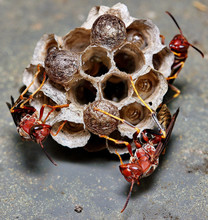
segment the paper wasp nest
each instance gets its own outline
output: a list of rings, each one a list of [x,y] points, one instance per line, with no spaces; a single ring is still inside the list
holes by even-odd
[[[110,135],[115,138],[131,141],[134,129],[111,118],[99,112],[94,111],[94,107],[100,108],[110,113],[121,117],[141,129],[148,128],[152,128],[154,125],[149,112],[141,103],[134,93],[129,77],[132,76],[138,92],[145,101],[150,105],[152,109],[156,110],[168,89],[166,78],[170,73],[172,64],[174,59],[173,55],[167,47],[161,44],[160,33],[158,28],[149,19],[137,19],[130,16],[127,7],[123,4],[119,3],[110,8],[105,6],[93,7],[89,13],[87,20],[80,28],[76,28],[62,37],[52,34],[44,34],[37,44],[31,63],[24,73],[23,81],[26,86],[30,84],[37,70],[37,64],[41,65],[41,71],[46,73],[48,77],[44,85],[35,97],[31,103],[38,111],[42,104],[46,104],[57,105],[69,103],[69,107],[60,109],[52,114],[47,123],[53,126],[53,131],[55,131],[63,120],[68,120],[60,133],[53,138],[60,144],[71,148],[82,147],[90,151],[97,151],[107,147],[113,153],[117,147],[121,153],[126,152],[126,148],[110,143],[106,143],[105,139],[97,137],[97,134],[101,134]],[[29,91],[34,92],[39,86],[42,80],[41,73]]]

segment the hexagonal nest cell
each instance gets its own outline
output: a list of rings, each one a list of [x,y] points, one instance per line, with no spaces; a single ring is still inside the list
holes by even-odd
[[[70,101],[77,104],[82,106],[86,104],[88,104],[94,101],[95,101],[97,92],[96,88],[93,85],[90,81],[83,79],[80,80],[72,85],[71,88],[68,93],[69,93],[69,97],[70,95],[71,97]]]
[[[145,63],[145,59],[143,54],[142,52],[136,45],[132,44],[126,44],[121,48],[116,51],[114,55],[114,59],[116,66],[119,70],[127,73],[132,74],[135,72],[137,72],[143,67]]]
[[[120,153],[127,152],[126,148],[101,139],[98,135],[108,135],[122,139],[131,141],[135,131],[133,128],[106,114],[112,114],[125,120],[141,129],[152,128],[154,125],[149,111],[141,102],[136,95],[130,80],[131,75],[136,88],[140,95],[151,107],[154,111],[161,104],[163,97],[167,91],[168,85],[165,77],[170,74],[174,56],[166,46],[161,43],[159,28],[150,20],[138,19],[130,16],[127,7],[123,4],[119,3],[110,8],[105,6],[95,7],[92,8],[85,23],[80,27],[74,29],[62,37],[54,34],[45,35],[38,41],[30,64],[25,70],[23,76],[23,82],[27,87],[32,81],[34,76],[37,71],[37,66],[41,67],[41,73],[46,72],[47,79],[40,91],[30,103],[39,111],[43,104],[64,104],[68,103],[69,107],[62,108],[50,115],[47,121],[52,127],[52,131],[56,131],[59,126],[63,121],[67,122],[57,136],[53,137],[58,143],[71,148],[82,147],[90,151],[97,151],[106,148],[113,153],[117,148]],[[38,76],[35,80],[29,91],[34,92],[41,84],[42,78]],[[99,109],[107,113],[100,112]]]
[[[98,77],[104,75],[108,72],[111,67],[111,63],[110,59],[107,55],[107,51],[104,48],[100,47],[91,47],[87,49],[86,50],[82,56],[82,69],[84,72],[84,73],[93,77]]]
[[[129,87],[128,82],[128,78],[126,78],[112,74],[110,76],[105,78],[102,82],[101,85],[103,97],[108,100],[113,101],[118,103],[122,101],[121,100],[125,99],[128,95]]]

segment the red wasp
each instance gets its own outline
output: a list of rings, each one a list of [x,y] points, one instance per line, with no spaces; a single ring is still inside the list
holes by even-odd
[[[175,35],[173,39],[171,41],[169,45],[170,49],[173,53],[175,57],[174,62],[171,68],[171,73],[169,77],[167,79],[170,87],[175,93],[176,94],[172,97],[175,98],[180,94],[180,90],[176,88],[176,87],[172,85],[173,81],[178,77],[178,75],[183,67],[186,60],[188,56],[188,50],[190,45],[192,47],[200,53],[203,58],[204,56],[204,55],[200,50],[190,43],[188,41],[183,34],[183,33],[177,22],[173,16],[170,12],[166,11],[167,14],[171,17],[178,28],[180,32],[180,34]],[[164,45],[165,37],[161,35],[162,41],[162,42]]]
[[[157,167],[159,163],[159,157],[163,151],[167,144],[171,135],[172,130],[176,119],[179,112],[179,108],[173,116],[169,125],[166,130],[167,135],[166,138],[161,138],[161,135],[159,135],[153,130],[144,130],[139,138],[135,139],[135,137],[134,136],[134,141],[136,144],[137,148],[133,157],[131,157],[129,163],[125,164],[123,164],[122,160],[119,154],[117,153],[120,159],[121,164],[119,167],[122,174],[129,183],[130,181],[131,185],[130,190],[125,204],[122,210],[120,211],[122,212],[124,211],[128,203],[133,187],[134,183],[140,184],[140,179],[141,179],[148,176],[152,174]]]
[[[132,85],[138,97],[145,105],[150,110],[151,110],[152,116],[159,128],[159,132],[155,130],[151,129],[146,129],[140,132],[140,129],[125,120],[110,114],[100,109],[95,108],[95,110],[99,111],[124,123],[134,128],[136,131],[133,135],[133,140],[137,149],[133,155],[132,148],[129,142],[114,139],[105,135],[101,135],[99,136],[108,140],[112,141],[117,144],[124,144],[127,148],[131,157],[129,163],[123,164],[122,160],[119,154],[116,152],[120,159],[121,164],[119,167],[122,174],[128,182],[132,182],[131,183],[130,191],[125,204],[121,212],[124,211],[128,203],[133,187],[134,183],[140,184],[140,179],[148,176],[152,174],[158,165],[159,163],[159,157],[164,150],[168,142],[176,119],[179,112],[179,108],[175,113],[172,118],[168,109],[166,105],[162,105],[162,106],[158,111],[158,115],[154,112],[149,107],[141,98],[138,93],[133,82],[132,78],[130,77]]]
[[[50,161],[55,165],[57,165],[48,154],[45,150],[42,143],[48,136],[50,134],[54,136],[56,136],[60,131],[63,127],[66,122],[65,120],[59,127],[56,133],[51,132],[52,127],[51,126],[46,124],[46,121],[52,112],[58,109],[69,106],[68,104],[62,105],[50,106],[52,105],[43,104],[40,110],[39,118],[38,115],[38,111],[33,107],[29,105],[25,106],[25,104],[29,102],[33,97],[41,88],[43,85],[45,81],[45,72],[44,75],[43,80],[41,84],[37,90],[32,94],[27,97],[23,97],[28,91],[29,87],[33,84],[34,80],[40,72],[40,69],[38,65],[38,70],[34,78],[32,83],[23,91],[15,103],[13,97],[11,97],[11,105],[10,103],[6,103],[8,107],[9,108],[18,132],[24,141],[25,140],[31,140],[39,144]],[[47,107],[51,108],[44,120],[42,120],[43,115],[45,107]]]
[[[166,137],[164,138],[161,131],[159,132],[152,129],[145,129],[140,134],[140,130],[126,121],[122,119],[118,118],[117,119],[135,128],[136,132],[134,133],[133,138],[136,148],[134,156],[132,152],[132,147],[129,142],[117,140],[104,135],[99,136],[112,141],[117,144],[125,144],[127,147],[131,156],[129,163],[124,164],[120,156],[116,150],[116,153],[119,157],[121,165],[119,167],[122,174],[127,181],[131,183],[130,190],[125,204],[121,212],[123,212],[127,206],[130,198],[134,183],[140,184],[140,179],[148,176],[152,174],[157,167],[159,163],[159,156],[163,153],[168,142],[178,114],[179,112],[179,108],[172,117],[169,124],[166,129]],[[169,121],[169,115],[164,115],[161,123]],[[111,117],[116,118],[116,117],[108,113],[98,109],[96,109]],[[166,105],[163,105],[161,109],[165,108]]]

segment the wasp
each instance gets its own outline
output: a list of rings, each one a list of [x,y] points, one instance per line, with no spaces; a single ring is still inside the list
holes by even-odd
[[[141,179],[148,176],[152,174],[157,167],[159,163],[159,157],[164,150],[168,142],[178,114],[179,112],[179,108],[174,114],[169,125],[166,130],[167,135],[166,138],[161,138],[161,136],[157,134],[154,130],[149,129],[143,131],[140,137],[136,139],[134,137],[134,142],[136,142],[137,149],[136,150],[133,157],[131,157],[129,163],[124,164],[122,160],[120,155],[116,152],[120,159],[120,161],[121,165],[119,166],[120,170],[120,171],[126,180],[131,183],[130,189],[127,198],[126,202],[121,212],[123,212],[127,206],[130,198],[134,183],[140,184],[140,179]]]
[[[170,87],[175,93],[173,97],[174,98],[175,98],[180,94],[180,90],[174,86],[172,85],[174,81],[178,76],[183,67],[186,60],[188,56],[188,50],[190,46],[200,53],[203,58],[204,56],[204,55],[201,50],[200,50],[192,44],[188,42],[188,41],[184,35],[183,34],[182,30],[176,20],[170,12],[166,11],[166,12],[172,19],[176,25],[179,30],[180,34],[175,35],[171,41],[170,40],[169,47],[170,49],[174,55],[174,61],[171,67],[171,73],[169,77],[167,77],[167,80]],[[162,34],[161,36],[163,45],[165,42],[165,38]]]
[[[33,141],[39,144],[50,161],[55,165],[57,165],[48,154],[45,150],[43,145],[42,143],[49,135],[50,134],[54,136],[56,136],[61,130],[66,122],[65,120],[59,127],[56,133],[53,133],[51,129],[53,128],[50,125],[46,124],[46,122],[51,113],[56,110],[62,108],[70,106],[68,105],[70,104],[51,106],[52,105],[43,104],[40,110],[40,112],[38,115],[38,111],[32,106],[28,104],[35,94],[40,90],[43,85],[45,81],[46,75],[44,71],[44,73],[42,82],[38,88],[34,93],[30,94],[28,92],[29,87],[32,85],[40,72],[40,68],[38,65],[38,70],[34,77],[33,81],[32,82],[21,94],[18,99],[14,102],[14,99],[11,95],[11,103],[6,103],[9,109],[12,116],[18,132],[24,141],[25,140]],[[44,120],[42,119],[43,117],[45,107],[47,107],[51,109],[48,113]]]
[[[154,112],[141,98],[138,93],[133,82],[132,78],[130,77],[132,85],[138,97],[152,113],[152,117],[158,126],[158,130],[150,129],[146,129],[142,131],[138,128],[127,121],[116,116],[110,114],[100,109],[95,108],[95,110],[99,111],[124,123],[132,127],[136,130],[133,136],[133,140],[136,147],[135,153],[133,155],[131,144],[128,142],[114,139],[105,135],[99,135],[99,136],[108,140],[112,141],[117,144],[122,144],[126,145],[130,155],[130,160],[128,164],[124,164],[120,156],[116,150],[116,153],[120,160],[121,165],[119,167],[122,174],[127,181],[131,183],[130,190],[125,204],[121,212],[125,210],[129,201],[133,187],[135,183],[139,184],[141,179],[150,175],[154,172],[159,163],[159,156],[163,153],[171,135],[175,122],[179,112],[179,108],[172,117],[166,105],[164,103],[158,110],[158,112]]]
[[[105,138],[108,140],[112,141],[117,144],[125,144],[127,147],[131,157],[129,163],[124,164],[120,155],[116,152],[120,160],[121,165],[119,167],[121,173],[127,181],[131,183],[130,189],[128,194],[127,199],[121,213],[125,210],[128,204],[134,184],[136,183],[139,185],[141,179],[148,176],[152,174],[159,164],[159,159],[160,155],[164,152],[171,135],[175,122],[179,112],[179,108],[171,118],[169,111],[164,103],[158,113],[158,119],[160,123],[166,126],[166,136],[164,137],[161,132],[151,129],[146,129],[140,132],[140,130],[133,125],[126,121],[118,118],[122,122],[127,124],[136,129],[136,131],[133,135],[133,140],[137,149],[133,155],[132,151],[132,147],[129,142],[114,139],[104,135],[99,136]],[[102,112],[111,117],[114,117],[106,112],[102,111]]]

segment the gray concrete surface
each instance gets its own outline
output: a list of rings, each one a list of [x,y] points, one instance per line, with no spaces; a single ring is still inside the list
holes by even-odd
[[[120,211],[123,206],[130,186],[121,175],[118,169],[119,162],[117,157],[109,154],[108,152],[88,153],[80,149],[74,150],[67,149],[57,144],[50,137],[45,145],[52,158],[58,163],[58,167],[53,166],[43,153],[37,144],[29,142],[23,142],[17,133],[10,114],[5,103],[11,95],[17,97],[19,88],[22,84],[22,72],[31,59],[36,43],[44,33],[55,33],[59,35],[64,35],[70,30],[81,25],[92,6],[101,4],[111,6],[118,1],[44,0],[40,1],[30,0],[0,0],[0,83],[1,101],[0,110],[1,114],[0,127],[0,219],[31,219],[35,220],[60,219],[64,220],[73,219],[170,219],[208,219],[208,201],[207,197],[208,189],[208,150],[207,146],[208,102],[208,81],[207,77],[208,45],[208,9],[204,12],[200,11],[193,6],[192,1],[149,0],[145,1],[132,0],[126,1],[131,15],[140,18],[151,18],[160,29],[162,34],[166,36],[166,44],[178,31],[171,19],[165,14],[166,10],[170,11],[176,18],[188,39],[205,53],[205,59],[202,59],[198,53],[192,49],[189,50],[189,57],[184,68],[174,84],[181,89],[181,95],[169,105],[172,112],[180,105],[180,114],[174,129],[166,154],[162,159],[160,166],[153,175],[143,180],[139,187],[135,186],[128,207],[124,213],[120,215]],[[82,206],[83,210],[80,214],[73,210],[76,205]],[[208,0],[200,1],[208,6]]]

